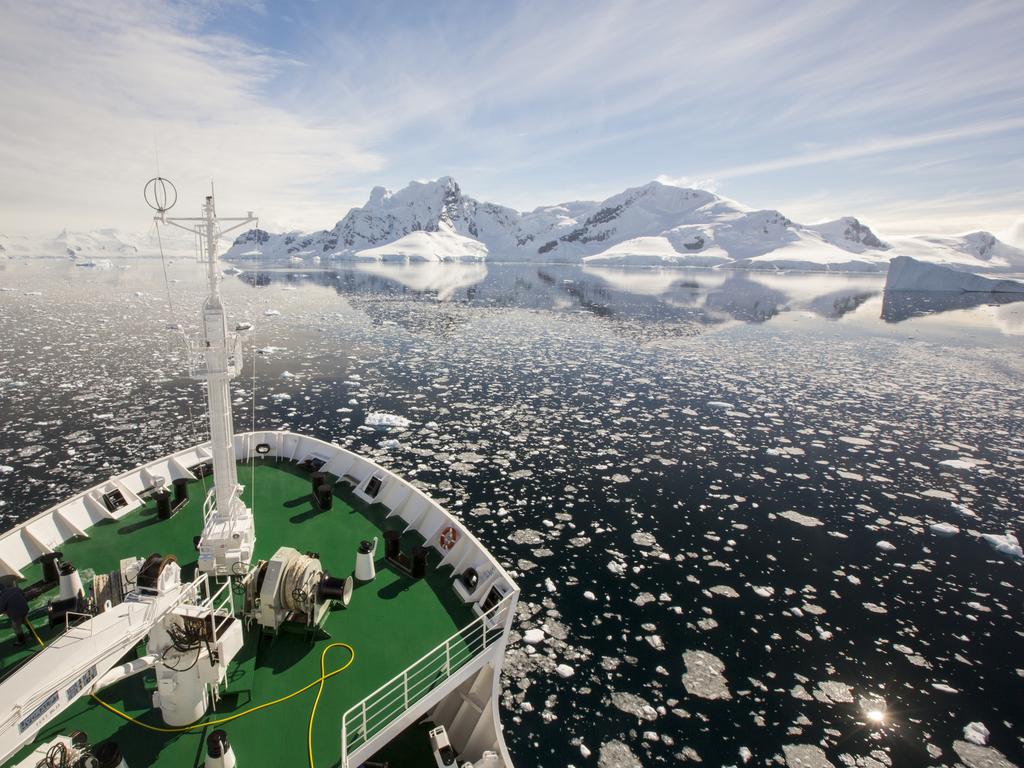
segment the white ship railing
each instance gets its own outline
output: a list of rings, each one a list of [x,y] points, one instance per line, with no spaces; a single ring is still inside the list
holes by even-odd
[[[434,690],[503,637],[508,626],[507,613],[514,596],[509,595],[481,616],[454,634],[365,698],[347,710],[342,719],[341,768],[349,768],[349,756],[383,731]]]
[[[217,511],[216,507],[215,488],[211,488],[207,493],[203,506],[203,512],[204,528],[211,518]]]

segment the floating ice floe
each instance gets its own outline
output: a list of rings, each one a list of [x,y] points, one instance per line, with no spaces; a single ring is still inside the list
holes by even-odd
[[[573,667],[563,663],[559,663],[555,668],[556,673],[562,678],[567,678],[571,677],[574,673]]]
[[[710,408],[724,410],[732,410],[735,406],[731,403],[723,401],[708,401],[706,405]]]
[[[766,598],[771,598],[774,594],[774,588],[769,586],[761,586],[751,585],[754,593],[760,596]]]
[[[979,722],[970,722],[963,730],[965,740],[974,744],[981,746],[987,745],[988,740],[990,733],[983,723]]]
[[[816,745],[803,744],[799,745],[783,745],[783,751],[787,768],[835,768],[834,764],[828,760],[824,751]]]
[[[625,692],[613,691],[610,695],[611,701],[613,706],[623,712],[634,716],[641,720],[654,722],[658,717],[658,711],[640,696]]]
[[[710,653],[703,651],[687,651],[682,656],[687,669],[682,678],[683,684],[689,694],[710,700],[730,699],[731,695],[724,675],[725,665],[719,658]]]
[[[1020,559],[1024,559],[1024,552],[1016,536],[1008,531],[1005,535],[989,534],[982,534],[982,538],[994,548],[998,552]]]
[[[978,467],[982,462],[966,457],[961,457],[956,459],[949,459],[938,462],[940,465],[955,469],[972,470]]]
[[[789,510],[779,513],[779,516],[790,521],[806,527],[811,527],[822,526],[823,522],[817,518],[797,512],[793,510]]]
[[[525,642],[531,645],[535,645],[544,641],[545,635],[544,631],[538,628],[533,628],[526,631],[523,636]]]
[[[401,428],[407,428],[411,423],[409,419],[398,415],[381,412],[372,412],[367,414],[364,423],[368,426],[376,427]]]
[[[977,745],[964,741],[956,740],[953,744],[953,749],[964,765],[968,768],[1018,768],[1015,764],[1009,761],[1002,753],[991,747]]]
[[[274,316],[278,316],[282,313],[278,310],[274,309],[265,309],[264,315],[269,317]]]
[[[941,536],[952,536],[959,533],[960,529],[956,526],[949,523],[942,522],[933,524],[928,527],[935,533]]]
[[[977,514],[964,504],[955,502],[951,505],[953,509],[963,516],[971,518],[978,518]]]
[[[877,548],[887,552],[896,550],[896,547],[890,542],[882,540],[876,543]]]
[[[643,764],[626,744],[617,740],[613,740],[602,745],[599,752],[598,763],[598,768],[643,768]]]
[[[853,446],[864,447],[873,445],[871,441],[863,438],[850,436],[840,436],[838,440]]]

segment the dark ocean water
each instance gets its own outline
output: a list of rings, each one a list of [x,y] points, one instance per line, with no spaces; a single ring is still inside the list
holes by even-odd
[[[254,362],[235,383],[237,429],[287,427],[346,445],[419,482],[469,524],[517,577],[523,590],[519,628],[543,628],[546,640],[532,648],[515,638],[510,648],[503,705],[507,744],[519,767],[656,766],[699,760],[709,766],[753,764],[804,764],[926,766],[980,765],[999,756],[963,745],[965,726],[982,722],[1002,759],[1024,766],[1024,563],[997,551],[982,535],[1018,532],[1024,519],[1024,303],[1000,304],[957,296],[883,296],[878,278],[490,265],[373,266],[301,273],[269,269],[226,278],[223,292],[232,318],[256,322]],[[183,375],[176,321],[195,332],[203,272],[193,263],[170,264],[172,312],[158,261],[95,271],[57,262],[0,265],[0,525],[7,526],[94,482],[205,437],[203,392]],[[368,412],[396,413],[412,421],[407,429],[383,431],[363,426]]]

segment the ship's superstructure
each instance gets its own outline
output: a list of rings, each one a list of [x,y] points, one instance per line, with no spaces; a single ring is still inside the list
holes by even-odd
[[[171,189],[159,178],[151,193],[159,222],[198,227],[208,276],[201,349],[190,361],[191,373],[208,383],[211,439],[116,475],[0,534],[0,581],[27,597],[32,646],[17,648],[9,622],[0,618],[0,766],[118,768],[132,766],[336,765],[351,768],[374,762],[394,768],[428,765],[511,768],[498,716],[500,668],[519,593],[514,581],[467,528],[430,497],[391,471],[342,447],[287,431],[233,432],[229,382],[242,366],[242,325],[229,333],[215,258],[220,228],[212,194],[206,198],[201,218],[173,220],[166,216]],[[239,485],[238,466],[245,466],[248,486]]]

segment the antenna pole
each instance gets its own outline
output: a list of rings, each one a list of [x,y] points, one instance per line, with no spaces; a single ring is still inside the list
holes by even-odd
[[[257,221],[252,211],[245,217],[218,219],[216,212],[212,183],[211,192],[207,195],[199,218],[167,218],[165,207],[157,207],[157,220],[200,235],[207,268],[207,294],[201,313],[203,332],[202,364],[190,354],[190,371],[193,378],[206,381],[209,407],[210,447],[213,463],[214,482],[213,499],[208,498],[204,507],[204,525],[199,547],[198,569],[216,576],[242,575],[252,558],[255,541],[255,526],[251,511],[241,499],[242,486],[238,483],[230,386],[231,379],[238,374],[243,364],[241,336],[250,326],[229,334],[225,309],[220,294],[220,274],[217,263],[219,238],[225,233]],[[220,229],[223,221],[238,222],[227,229]]]
[[[206,197],[204,208],[205,220],[205,255],[207,263],[208,292],[202,311],[204,334],[205,376],[208,390],[211,451],[213,455],[216,508],[219,514],[231,517],[247,513],[240,499],[234,446],[233,415],[230,394],[230,381],[241,363],[240,359],[230,360],[232,352],[225,311],[219,289],[220,278],[217,267],[217,222],[213,194]]]

